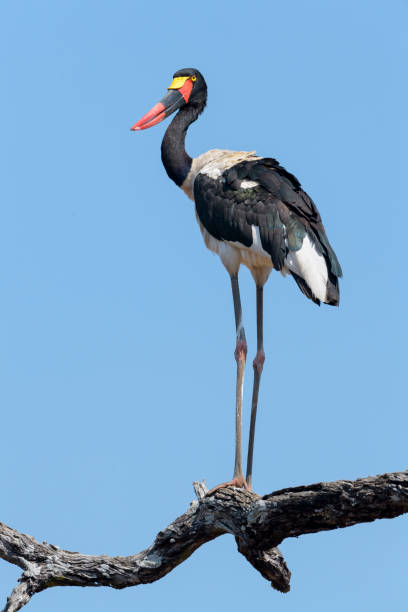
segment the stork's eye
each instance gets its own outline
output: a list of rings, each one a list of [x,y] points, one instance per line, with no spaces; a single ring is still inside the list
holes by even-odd
[[[194,83],[195,82],[197,78],[195,75],[191,77],[191,79]]]

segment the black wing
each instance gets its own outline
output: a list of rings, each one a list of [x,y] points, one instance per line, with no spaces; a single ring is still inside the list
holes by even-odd
[[[204,174],[198,174],[194,183],[194,195],[198,217],[205,228],[215,239],[242,243],[246,247],[252,246],[252,225],[258,226],[264,250],[270,254],[274,267],[278,270],[282,269],[287,252],[285,241],[285,227],[279,215],[277,198],[260,185],[253,188],[245,189],[240,187],[241,181],[235,178],[235,172],[242,172],[246,164],[239,164],[227,171],[219,179],[213,179]],[[242,180],[246,179],[243,174]]]
[[[206,175],[199,173],[195,179],[194,192],[197,214],[202,224],[213,237],[219,240],[237,241],[249,248],[252,244],[252,225],[258,226],[263,247],[270,255],[275,269],[281,270],[289,250],[295,251],[301,248],[305,236],[307,233],[317,251],[325,257],[329,275],[327,303],[338,304],[338,279],[342,274],[339,262],[327,238],[320,215],[313,201],[302,189],[298,180],[273,158],[263,158],[258,160],[241,162],[226,170],[219,179],[213,179]],[[303,279],[291,272],[302,292],[314,301],[319,303]],[[242,181],[254,181],[258,183],[256,187],[243,189],[241,185]]]

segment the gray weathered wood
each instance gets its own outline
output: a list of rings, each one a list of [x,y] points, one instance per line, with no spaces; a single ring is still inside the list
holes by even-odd
[[[220,489],[213,494],[208,495],[205,483],[193,483],[199,501],[193,501],[187,511],[159,533],[150,547],[134,555],[126,557],[93,556],[64,550],[52,544],[37,542],[32,536],[26,535],[0,523],[0,558],[22,567],[23,573],[18,584],[9,597],[2,612],[15,612],[23,607],[34,594],[52,586],[109,586],[118,589],[156,581],[164,576],[190,556],[201,545],[225,533],[234,535],[240,552],[274,587],[282,592],[289,591],[290,572],[277,546],[286,538],[314,532],[344,527],[381,518],[392,518],[408,512],[408,471],[349,481],[339,481],[285,489],[261,497],[254,493],[231,487]]]

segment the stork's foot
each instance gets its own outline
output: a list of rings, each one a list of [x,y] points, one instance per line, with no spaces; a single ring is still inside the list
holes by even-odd
[[[230,481],[222,483],[213,488],[205,494],[209,496],[221,488],[232,487],[242,488],[248,491],[252,491],[252,487],[248,485],[243,475],[235,477]]]

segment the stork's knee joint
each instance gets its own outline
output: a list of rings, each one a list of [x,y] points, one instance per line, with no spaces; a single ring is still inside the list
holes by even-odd
[[[236,348],[235,351],[234,355],[237,362],[241,361],[245,362],[246,361],[247,351],[247,344],[245,339],[243,340],[237,340]]]
[[[263,350],[259,350],[256,355],[253,362],[253,366],[254,370],[258,372],[258,374],[261,374],[265,360],[265,354]]]

